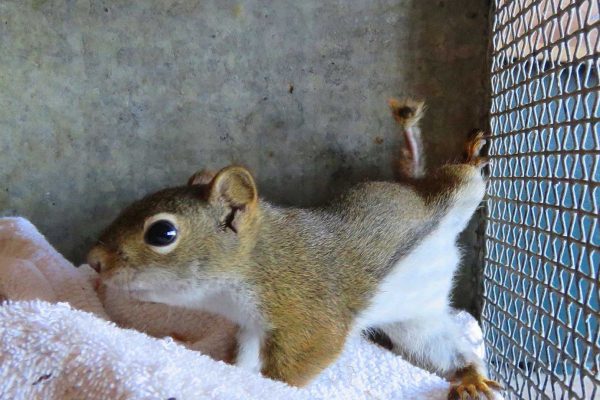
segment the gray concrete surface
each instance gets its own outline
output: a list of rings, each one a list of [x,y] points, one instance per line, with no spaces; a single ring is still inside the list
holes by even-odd
[[[160,1],[0,0],[0,210],[3,215],[21,214],[31,219],[64,255],[78,263],[101,228],[132,200],[161,187],[183,183],[192,172],[202,167],[218,168],[230,163],[241,163],[254,170],[262,195],[281,204],[312,205],[327,200],[336,189],[359,180],[390,178],[392,161],[398,146],[398,134],[385,103],[390,96],[414,95],[427,99],[429,110],[423,124],[429,158],[434,165],[458,156],[467,131],[486,125],[486,61],[488,0],[390,0],[298,1],[164,0]],[[472,282],[474,254],[469,254],[459,288],[458,304],[469,308],[473,300]],[[465,235],[466,248],[472,248],[473,233]]]

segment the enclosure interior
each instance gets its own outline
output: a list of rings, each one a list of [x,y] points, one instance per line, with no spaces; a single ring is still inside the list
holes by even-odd
[[[579,147],[541,148],[519,137],[538,125],[517,125],[510,112],[529,110],[510,65],[521,65],[552,47],[549,41],[524,53],[518,42],[531,42],[532,14],[543,27],[575,9],[569,5],[595,3],[562,1],[410,0],[279,1],[177,0],[142,2],[120,1],[33,1],[5,0],[0,3],[0,147],[2,154],[0,212],[6,215],[20,214],[32,220],[61,252],[78,264],[100,230],[129,202],[161,187],[183,184],[190,174],[201,168],[217,169],[232,163],[245,164],[256,176],[261,196],[281,204],[304,206],[321,204],[343,188],[365,179],[390,179],[401,138],[387,107],[387,98],[410,96],[425,99],[428,108],[422,124],[429,167],[460,158],[467,135],[475,128],[488,128],[492,136],[492,186],[487,209],[481,210],[461,237],[464,256],[454,295],[455,305],[482,316],[496,376],[509,386],[509,395],[537,398],[569,398],[575,384],[554,384],[564,371],[552,366],[542,371],[554,380],[545,385],[532,378],[527,358],[516,353],[501,360],[503,339],[527,356],[528,341],[519,339],[501,310],[547,300],[520,295],[509,271],[498,268],[526,264],[500,248],[510,239],[505,229],[530,222],[509,219],[502,204],[527,201],[509,194],[519,182],[554,185],[569,179],[585,180],[592,200],[584,215],[598,219],[598,156],[597,115],[587,109]],[[520,163],[535,162],[518,156],[519,151],[567,155],[576,150],[592,154],[586,177],[538,178],[513,173]],[[598,48],[594,46],[585,60],[597,79],[574,89],[576,98],[597,90]],[[549,79],[560,67],[529,63],[525,81]],[[588,236],[566,243],[583,246],[590,266],[598,265],[598,241]],[[572,357],[597,375],[577,375],[597,387],[599,356]],[[587,350],[598,350],[598,319],[593,319],[583,338]],[[598,18],[554,39],[558,41],[595,29],[597,46]],[[560,269],[566,262],[525,249],[524,258],[538,260],[550,257],[550,268]],[[597,300],[583,299],[584,317],[599,312]],[[530,100],[541,106],[566,93],[553,92]],[[579,127],[568,111],[561,126]],[[577,339],[576,321],[563,322]],[[581,280],[589,283],[598,279],[597,270]],[[539,118],[534,122],[543,127],[556,123]],[[531,243],[507,242],[515,249]],[[517,278],[535,279],[518,270]],[[543,227],[535,226],[532,235],[543,233]],[[564,285],[548,291],[559,292],[569,289]],[[559,310],[546,311],[554,319]],[[564,299],[579,301],[577,294]],[[547,393],[556,386],[562,391]]]
[[[78,264],[102,228],[129,202],[159,188],[183,184],[199,168],[217,169],[232,163],[244,164],[256,175],[261,196],[284,205],[314,205],[328,200],[337,190],[363,179],[390,179],[401,135],[386,106],[389,97],[415,96],[426,100],[429,108],[423,123],[428,161],[434,166],[459,156],[468,131],[487,125],[487,54],[488,3],[482,0],[422,1],[215,1],[179,0],[143,2],[115,1],[7,1],[0,2],[0,146],[2,153],[0,208],[4,214],[19,214],[30,218],[62,253]],[[465,235],[465,270],[456,303],[474,312],[474,230]]]

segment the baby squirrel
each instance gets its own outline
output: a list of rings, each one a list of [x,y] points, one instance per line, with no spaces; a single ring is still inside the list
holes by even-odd
[[[398,182],[370,182],[358,184],[324,207],[309,209],[279,207],[259,198],[254,179],[248,170],[239,166],[228,166],[215,174],[203,171],[192,176],[188,185],[162,190],[135,202],[125,209],[102,234],[88,256],[88,263],[99,271],[104,283],[126,289],[132,296],[141,300],[205,310],[224,316],[239,325],[236,365],[297,386],[303,386],[337,358],[349,336],[370,328],[378,328],[390,337],[394,350],[416,364],[451,379],[450,399],[460,399],[465,394],[477,399],[480,392],[489,398],[500,385],[486,378],[482,361],[462,340],[460,330],[450,315],[449,294],[460,257],[456,241],[483,198],[486,186],[481,171],[487,161],[478,155],[485,142],[480,133],[468,143],[466,163],[444,166],[430,173],[424,173],[421,144],[417,123],[423,113],[423,102],[391,100],[390,104],[394,117],[402,126],[407,146],[399,171],[403,178]]]

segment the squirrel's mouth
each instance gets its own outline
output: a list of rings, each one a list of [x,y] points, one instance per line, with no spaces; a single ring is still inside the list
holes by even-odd
[[[181,292],[185,293],[189,291],[189,285],[175,282],[141,271],[133,270],[124,268],[112,274],[106,274],[106,276],[101,276],[102,284],[119,291],[131,298],[139,301],[175,305],[179,305]]]
[[[117,274],[106,278],[102,277],[102,284],[117,290],[131,298],[137,300],[151,302],[159,302],[152,299],[157,291],[157,289],[144,284],[143,285],[135,281],[132,276],[127,277],[117,276],[121,274]]]
[[[154,291],[149,289],[128,289],[127,291],[130,297],[139,300],[147,302],[160,302],[155,300],[153,295]]]

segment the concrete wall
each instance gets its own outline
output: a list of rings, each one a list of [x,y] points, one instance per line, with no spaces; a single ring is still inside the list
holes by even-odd
[[[96,234],[130,201],[158,188],[183,183],[192,172],[203,167],[218,168],[233,162],[247,165],[255,172],[263,196],[284,204],[310,205],[325,201],[336,189],[364,178],[389,178],[399,136],[385,104],[390,96],[415,95],[426,99],[430,107],[423,125],[429,157],[434,165],[459,155],[467,131],[486,125],[486,60],[488,0],[345,0],[333,1],[311,0],[248,1],[214,0],[108,1],[94,0],[1,0],[0,9],[0,212],[28,216],[66,256],[79,263]],[[471,304],[471,268],[468,264],[460,304]]]

